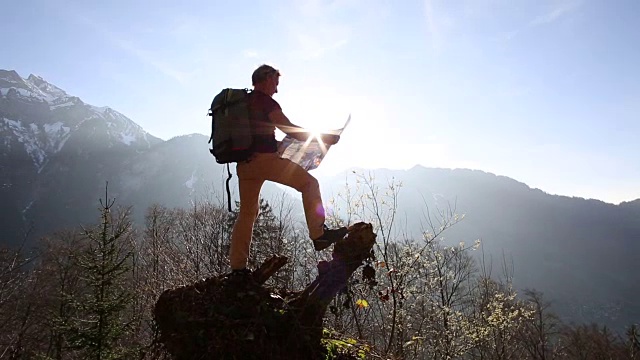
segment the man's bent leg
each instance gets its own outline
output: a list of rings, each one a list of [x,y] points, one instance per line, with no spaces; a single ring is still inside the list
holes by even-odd
[[[264,179],[276,182],[293,188],[301,192],[306,221],[311,239],[315,239],[319,237],[323,234],[323,227],[325,219],[325,213],[323,205],[318,181],[303,168],[288,159],[281,158],[277,153],[268,153],[264,154],[258,154],[251,162],[255,162],[255,166],[252,170],[259,170],[261,175]]]
[[[251,178],[247,179],[241,177],[241,170],[238,170],[239,183],[240,205],[239,213],[233,228],[231,239],[230,254],[229,253],[231,270],[236,270],[246,268],[250,250],[253,227],[259,208],[259,194],[264,180]],[[255,164],[243,164],[238,167],[251,167]]]

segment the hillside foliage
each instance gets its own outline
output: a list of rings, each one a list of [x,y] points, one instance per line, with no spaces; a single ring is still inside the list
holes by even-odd
[[[373,224],[377,235],[374,255],[333,300],[324,318],[326,358],[429,359],[640,359],[640,332],[631,320],[626,333],[617,333],[596,324],[565,324],[553,313],[550,303],[536,289],[517,291],[511,281],[512,266],[506,258],[498,271],[482,255],[482,243],[473,239],[447,239],[447,230],[465,219],[450,206],[443,209],[425,209],[419,216],[425,227],[420,239],[404,236],[396,211],[402,184],[393,181],[381,189],[372,178],[362,176],[330,202],[331,212],[347,214],[345,218],[329,217],[333,226],[363,221]],[[203,201],[186,208],[167,208],[157,204],[148,208],[145,225],[137,226],[130,221],[130,209],[118,206],[107,194],[100,201],[95,224],[57,232],[41,239],[36,249],[6,248],[0,251],[0,359],[170,359],[158,341],[158,330],[153,317],[153,308],[163,291],[222,275],[229,272],[227,258],[230,234],[235,214],[227,212],[225,205]],[[291,260],[263,286],[285,293],[302,289],[316,278],[318,262],[327,258],[327,254],[314,252],[303,224],[294,222],[290,204],[277,200],[269,202],[263,199],[254,231],[250,264],[254,268],[275,253]],[[251,351],[251,341],[247,341],[247,351]]]

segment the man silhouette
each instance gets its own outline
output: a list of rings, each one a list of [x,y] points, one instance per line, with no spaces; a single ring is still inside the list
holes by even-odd
[[[293,124],[284,114],[280,106],[272,97],[278,90],[280,72],[269,65],[261,65],[252,73],[252,82],[254,89],[249,95],[249,106],[253,135],[252,156],[246,161],[238,163],[236,167],[239,181],[240,210],[231,235],[230,262],[233,275],[247,275],[251,272],[246,268],[249,255],[253,226],[259,211],[259,194],[264,181],[271,181],[294,188],[301,193],[305,216],[309,234],[317,251],[323,250],[346,235],[347,229],[343,227],[336,229],[328,229],[324,224],[325,214],[318,181],[303,168],[288,159],[281,158],[277,151],[278,143],[275,137],[275,127],[293,138],[305,142],[312,134],[305,129]],[[321,141],[329,145],[337,144],[340,135],[322,134],[315,141]]]

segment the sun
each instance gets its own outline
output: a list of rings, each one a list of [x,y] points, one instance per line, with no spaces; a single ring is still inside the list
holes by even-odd
[[[323,133],[323,131],[318,128],[314,128],[316,127],[312,128],[309,128],[308,130],[310,134],[310,138],[313,140],[320,140]]]

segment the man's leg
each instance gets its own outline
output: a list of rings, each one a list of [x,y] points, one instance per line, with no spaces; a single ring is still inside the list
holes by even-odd
[[[246,175],[254,173],[253,164],[249,163],[242,163],[237,166],[237,170],[239,181],[240,204],[239,213],[233,228],[231,239],[230,254],[229,253],[231,270],[237,270],[246,268],[249,254],[254,223],[258,213],[259,207],[259,194],[264,180]]]
[[[276,153],[266,153],[262,154],[256,154],[249,164],[254,163],[250,171],[260,175],[261,179],[267,180],[291,187],[301,192],[306,221],[311,239],[315,239],[323,235],[323,227],[325,219],[325,213],[323,205],[318,181],[304,169],[297,164],[287,159],[282,158]]]

